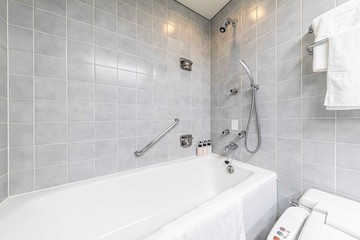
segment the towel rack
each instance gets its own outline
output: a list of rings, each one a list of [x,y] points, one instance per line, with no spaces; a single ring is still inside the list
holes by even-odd
[[[309,55],[313,55],[314,49],[314,47],[321,45],[328,42],[328,39],[325,39],[318,41],[308,46],[306,49],[308,51]],[[310,34],[314,33],[314,30],[312,25],[310,25],[309,28],[308,33]]]
[[[139,151],[135,151],[134,154],[137,157],[141,156],[144,153],[150,148],[157,142],[168,132],[178,124],[179,120],[177,117],[174,121],[175,122],[171,125],[158,136],[147,145],[141,150]]]

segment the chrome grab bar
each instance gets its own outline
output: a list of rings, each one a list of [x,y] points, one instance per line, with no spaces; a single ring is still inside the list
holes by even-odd
[[[327,37],[326,39],[321,40],[314,43],[308,46],[307,46],[306,50],[308,51],[309,55],[313,55],[314,53],[314,48],[317,46],[324,44],[328,42],[328,41]],[[313,25],[310,25],[308,31],[309,34],[313,34],[314,32],[314,30]]]
[[[171,125],[163,132],[159,135],[147,145],[141,150],[140,151],[136,151],[135,150],[134,155],[138,157],[142,155],[143,154],[157,142],[168,132],[178,124],[179,120],[180,119],[176,118],[174,123]]]

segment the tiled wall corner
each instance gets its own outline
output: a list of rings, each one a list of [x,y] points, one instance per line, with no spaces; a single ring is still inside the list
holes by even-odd
[[[278,208],[280,213],[288,206],[290,198],[296,198],[309,188],[320,189],[360,201],[359,187],[360,177],[360,170],[357,157],[360,142],[357,137],[360,132],[360,111],[326,111],[323,105],[326,88],[326,73],[312,73],[312,58],[305,50],[307,45],[313,43],[315,37],[307,32],[313,18],[347,1],[325,0],[242,0],[232,0],[211,22],[211,135],[214,142],[214,152],[221,154],[224,145],[233,140],[240,141],[233,130],[229,136],[221,137],[221,131],[230,127],[230,120],[235,119],[240,120],[242,129],[244,129],[248,116],[250,99],[249,82],[237,61],[240,57],[249,64],[261,86],[257,94],[262,134],[262,149],[255,155],[248,155],[243,148],[237,151],[235,158],[274,171],[278,172]],[[227,16],[241,20],[235,30],[230,27],[224,35],[219,32],[219,26]],[[230,97],[229,90],[235,87],[241,90],[240,94]],[[250,142],[257,140],[251,133]]]
[[[137,1],[133,0],[59,0],[55,2],[40,0],[9,0],[10,88],[10,153],[9,158],[10,166],[10,195],[18,194],[127,170],[195,154],[195,148],[183,149],[179,147],[179,135],[192,133],[196,141],[210,138],[210,48],[209,21],[172,0]],[[172,123],[176,116],[181,120],[177,127],[142,157],[136,158],[132,152],[141,148]],[[192,73],[179,70],[179,57],[185,57],[195,61]]]
[[[7,96],[8,89],[7,82],[8,74],[7,53],[8,49],[7,34],[7,0],[0,0],[0,202],[7,198],[8,194],[8,130],[8,100]]]

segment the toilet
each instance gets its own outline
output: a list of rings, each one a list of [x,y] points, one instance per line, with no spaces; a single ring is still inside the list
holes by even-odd
[[[276,223],[269,234],[267,240],[360,240],[360,203],[314,189],[310,189],[300,198],[298,206],[294,207],[288,207]]]

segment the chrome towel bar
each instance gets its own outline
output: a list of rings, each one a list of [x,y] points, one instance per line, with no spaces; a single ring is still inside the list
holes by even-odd
[[[328,42],[328,39],[325,39],[318,41],[308,46],[306,49],[308,51],[309,55],[313,55],[314,49],[314,47],[321,45]]]
[[[175,118],[175,122],[171,125],[159,135],[147,145],[141,150],[140,151],[136,151],[135,150],[134,155],[138,157],[142,155],[149,149],[157,142],[168,132],[178,124],[179,120],[178,118]]]
[[[328,42],[328,39],[325,39],[318,41],[308,46],[306,49],[308,51],[309,55],[313,55],[314,51],[314,47],[321,45]],[[310,34],[314,33],[314,29],[312,25],[310,25],[308,31],[309,35]]]

